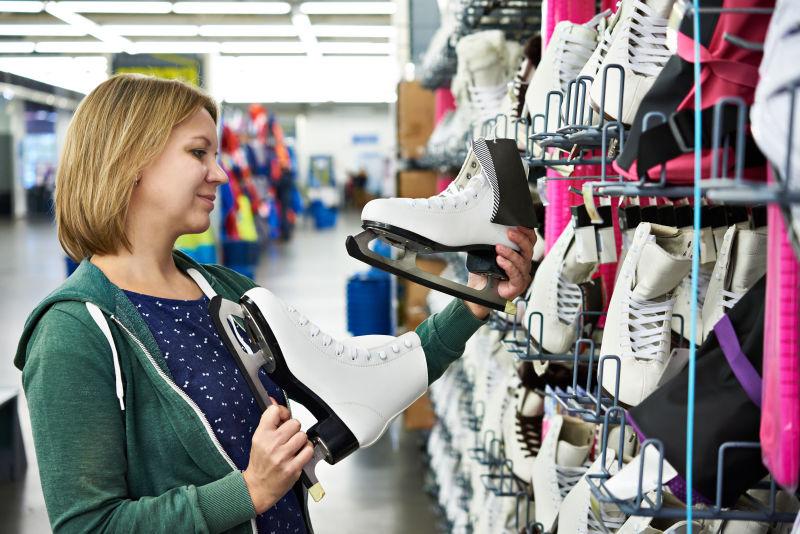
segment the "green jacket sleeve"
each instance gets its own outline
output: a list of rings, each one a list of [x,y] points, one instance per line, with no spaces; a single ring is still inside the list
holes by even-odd
[[[467,340],[486,322],[476,318],[460,299],[454,299],[444,310],[431,316],[417,327],[416,332],[420,338],[427,362],[429,385],[442,376],[444,372],[450,364],[462,356]]]
[[[82,319],[54,306],[42,317],[28,345],[26,363],[23,370],[23,383],[28,403],[43,492],[52,528],[56,533],[119,532],[211,533],[226,530],[249,520],[255,513],[241,473],[235,472],[205,485],[176,487],[160,495],[133,500],[127,495],[126,478],[127,471],[125,417],[115,399],[115,378],[107,342],[89,316]]]

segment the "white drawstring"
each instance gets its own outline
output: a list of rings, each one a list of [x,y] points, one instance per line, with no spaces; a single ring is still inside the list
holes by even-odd
[[[557,315],[559,319],[567,324],[573,324],[582,306],[582,293],[580,287],[576,284],[569,283],[560,274],[557,281]]]
[[[125,411],[124,398],[124,392],[117,350],[107,321],[101,310],[94,304],[90,302],[86,302],[85,304],[91,316],[98,326],[106,338],[110,346],[112,354],[113,364],[115,375],[115,383],[116,395],[119,401],[121,411]]]
[[[666,45],[667,19],[656,15],[653,8],[637,0],[633,4],[634,8],[630,18],[620,22],[626,25],[620,33],[620,38],[628,38],[630,43],[631,67],[634,72],[641,75],[650,76],[658,75],[672,54]]]
[[[629,330],[633,355],[637,358],[649,360],[657,359],[661,362],[665,356],[662,341],[665,331],[668,331],[671,318],[671,313],[674,306],[674,299],[659,301],[640,300],[630,295],[629,313],[622,318]]]

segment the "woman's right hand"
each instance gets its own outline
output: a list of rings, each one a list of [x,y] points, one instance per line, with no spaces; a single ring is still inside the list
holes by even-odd
[[[297,420],[291,418],[289,410],[272,399],[273,404],[263,413],[252,439],[252,444],[248,466],[243,475],[256,512],[260,514],[272,507],[288,492],[301,475],[302,469],[313,457],[313,448],[305,433],[300,431],[301,425]]]

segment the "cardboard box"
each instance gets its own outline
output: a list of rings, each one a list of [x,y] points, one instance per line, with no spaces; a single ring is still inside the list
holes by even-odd
[[[427,393],[426,393],[404,411],[404,426],[406,430],[428,430],[432,428],[436,421],[435,415]]]
[[[401,159],[415,159],[422,156],[427,142],[434,128],[435,116],[435,100],[434,93],[425,89],[417,82],[401,82],[398,86],[397,121],[397,134],[399,151]]]
[[[412,331],[428,317],[427,297],[431,290],[426,287],[404,279],[402,282],[404,287],[403,299],[399,306],[402,311],[402,324],[406,331]],[[446,266],[446,262],[433,258],[418,258],[417,264],[421,269],[434,274],[440,274]]]
[[[397,172],[397,196],[403,198],[427,198],[437,194],[437,175],[435,171],[421,170],[409,170]]]

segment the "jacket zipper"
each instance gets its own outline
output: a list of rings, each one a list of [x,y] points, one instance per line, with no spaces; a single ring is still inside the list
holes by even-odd
[[[110,318],[123,329],[126,333],[137,345],[147,357],[149,361],[159,375],[194,411],[203,424],[207,434],[211,439],[217,450],[233,470],[239,470],[214,434],[210,424],[205,416],[195,402],[182,390],[173,381],[161,368],[155,361],[151,354],[144,345],[113,313]],[[250,520],[253,533],[258,532],[254,518]]]

